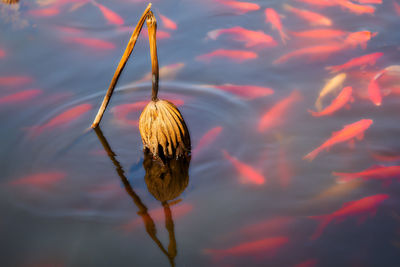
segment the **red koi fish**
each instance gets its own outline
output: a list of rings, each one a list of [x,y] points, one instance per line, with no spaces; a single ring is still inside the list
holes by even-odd
[[[165,16],[161,14],[159,14],[163,25],[166,29],[175,30],[177,29],[177,24],[172,20]]]
[[[398,16],[399,15],[400,17],[400,4],[399,4],[395,1],[393,1],[394,8]]]
[[[332,72],[337,72],[349,69],[356,67],[360,67],[363,68],[368,65],[369,65],[373,66],[379,58],[383,56],[383,52],[375,52],[377,53],[373,53],[354,58],[353,58],[341,65],[338,65],[326,67],[326,69],[331,71]]]
[[[234,94],[249,100],[253,99],[270,95],[274,93],[274,90],[270,88],[266,87],[255,86],[249,85],[243,85],[223,84],[225,85],[214,86],[212,86],[216,88],[225,91],[230,92]]]
[[[315,240],[321,236],[324,230],[329,223],[335,220],[340,221],[345,219],[351,216],[359,216],[359,223],[363,222],[367,219],[369,214],[372,218],[376,214],[378,206],[385,200],[390,197],[386,194],[379,194],[360,199],[355,201],[351,201],[346,203],[338,210],[330,214],[326,215],[314,216],[309,217],[321,221],[317,229],[312,236],[311,239]]]
[[[321,152],[325,149],[329,148],[336,144],[352,140],[355,138],[362,140],[364,135],[365,130],[366,130],[372,125],[373,121],[370,119],[363,119],[357,122],[344,126],[343,129],[337,132],[333,132],[331,137],[320,146],[302,158],[311,161]]]
[[[279,236],[275,237],[271,237],[259,240],[247,242],[240,244],[230,248],[224,249],[208,249],[204,250],[205,253],[210,254],[219,258],[232,257],[236,256],[257,255],[261,254],[271,256],[275,255],[279,249],[289,242],[289,238],[285,236]]]
[[[382,0],[356,0],[358,3],[363,4],[382,4]]]
[[[381,93],[380,88],[377,82],[374,78],[372,78],[369,83],[368,88],[368,92],[369,98],[373,104],[374,103],[376,106],[380,106],[382,102],[382,97]]]
[[[296,0],[296,1],[308,4],[313,6],[322,7],[326,7],[335,6],[337,4],[336,1],[328,0]]]
[[[251,166],[240,161],[236,158],[230,155],[229,155],[227,151],[223,150],[224,157],[231,162],[239,173],[241,177],[241,182],[244,183],[249,183],[253,184],[260,185],[264,184],[266,182],[264,176],[257,171]]]
[[[113,43],[99,39],[82,37],[72,37],[68,38],[63,39],[68,42],[74,43],[76,44],[85,46],[89,48],[93,48],[101,50],[110,50],[115,49],[115,45]]]
[[[376,179],[382,180],[385,185],[389,185],[393,178],[397,178],[400,182],[400,166],[389,166],[375,165],[363,171],[354,173],[347,173],[333,172],[332,174],[339,177],[337,182],[348,182],[357,179],[361,179],[365,181]]]
[[[173,206],[170,206],[174,221],[189,213],[193,210],[193,205],[186,203],[180,203]],[[143,218],[135,218],[129,222],[119,227],[119,228],[125,232],[130,232],[134,230],[142,224]],[[150,209],[149,213],[153,221],[156,223],[160,222],[164,220],[165,212],[163,207],[160,208],[151,210]]]
[[[302,95],[297,91],[293,91],[290,95],[277,103],[266,112],[261,118],[258,125],[258,131],[261,132],[265,132],[265,131],[278,126],[285,122],[284,121],[283,117],[284,118],[286,114],[293,105],[295,103],[301,100],[302,99]]]
[[[311,111],[313,110],[308,110],[311,114],[312,116],[317,117],[331,115],[333,114],[347,104],[348,102],[353,101],[352,92],[352,87],[349,86],[344,88],[343,89],[340,93],[332,102],[332,103],[323,110],[319,112]]]
[[[275,40],[269,35],[261,31],[256,31],[248,30],[239,26],[225,29],[218,29],[211,31],[207,34],[210,38],[214,40],[218,38],[222,34],[227,34],[232,36],[235,41],[244,42],[246,47],[251,47],[260,45],[267,46],[276,46],[277,44]]]
[[[325,58],[334,53],[342,50],[346,47],[345,46],[339,43],[331,43],[333,44],[319,45],[310,47],[302,48],[295,50],[284,55],[274,61],[273,64],[278,64],[283,63],[294,57],[300,57],[304,56],[311,57],[314,59],[318,59],[318,57],[323,58]]]
[[[297,264],[293,267],[313,267],[317,266],[318,262],[318,260],[314,259],[311,259],[307,260],[298,264]]]
[[[349,11],[358,15],[365,14],[372,14],[375,12],[375,8],[373,6],[361,5],[356,4],[350,1],[344,0],[342,0],[337,2],[340,6],[344,8],[349,10]]]
[[[15,93],[1,97],[0,98],[0,104],[13,103],[26,101],[33,98],[42,93],[42,90],[36,89],[29,89],[31,90],[20,91],[22,92]]]
[[[400,161],[400,155],[395,155],[375,153],[373,153],[372,156],[375,159],[379,161],[391,162],[396,161]]]
[[[76,120],[89,111],[92,107],[92,105],[87,103],[85,103],[71,108],[65,111],[57,116],[53,118],[48,122],[42,125],[38,126],[34,126],[30,129],[32,130],[31,135],[33,137],[35,137],[45,131],[54,128],[63,126],[68,124]]]
[[[301,9],[293,7],[287,4],[284,4],[284,9],[307,21],[311,25],[315,26],[319,25],[324,26],[331,26],[332,22],[329,18],[315,12],[310,11],[305,9]]]
[[[213,143],[220,134],[221,133],[223,129],[221,126],[216,126],[218,127],[215,127],[206,132],[200,139],[197,145],[192,151],[192,157],[194,157],[202,150],[206,147]]]
[[[95,1],[92,1],[92,2],[95,6],[99,8],[99,9],[102,13],[104,17],[107,21],[109,24],[118,25],[122,25],[124,24],[124,20],[116,13],[105,6]]]
[[[344,42],[346,43],[344,44],[351,46],[355,48],[359,45],[361,48],[366,49],[367,47],[367,43],[370,39],[378,34],[377,32],[373,33],[372,33],[368,31],[360,31],[358,32],[354,32],[348,35]]]
[[[239,63],[243,62],[244,61],[253,59],[258,58],[258,56],[255,52],[243,50],[233,50],[219,49],[212,52],[198,56],[196,59],[202,61],[209,62],[214,58],[227,58]]]
[[[0,86],[6,86],[4,87],[15,86],[20,86],[28,84],[34,81],[33,80],[31,77],[27,76],[7,76],[5,77],[0,77]]]
[[[291,32],[291,34],[297,37],[315,39],[336,39],[344,37],[347,33],[348,32],[336,29],[314,29],[312,30],[308,30],[300,32]]]
[[[35,17],[52,17],[57,15],[61,12],[60,11],[58,8],[50,7],[49,8],[45,8],[39,9],[29,10],[27,13],[32,16]]]
[[[248,2],[244,2],[225,0],[220,0],[217,2],[219,2],[227,6],[228,6],[237,11],[238,14],[243,14],[251,11],[255,11],[260,9],[260,6],[257,4]]]
[[[13,180],[13,181],[9,182],[10,185],[15,186],[31,186],[37,188],[43,189],[47,189],[66,177],[66,173],[62,172],[45,172],[41,173],[37,173]]]
[[[265,11],[266,19],[266,23],[271,23],[273,29],[277,30],[279,32],[282,42],[282,43],[286,44],[286,40],[290,39],[284,31],[283,28],[280,18],[280,16],[274,9],[270,8],[266,8]]]

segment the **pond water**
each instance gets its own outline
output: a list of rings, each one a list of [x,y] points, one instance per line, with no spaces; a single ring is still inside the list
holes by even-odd
[[[331,266],[400,266],[400,66],[400,0],[366,1],[278,0],[243,2],[223,0],[191,1],[154,1],[152,9],[158,21],[158,50],[160,69],[160,97],[176,104],[183,115],[191,135],[192,149],[189,178],[167,202],[158,200],[146,183],[142,144],[137,124],[140,113],[151,94],[149,45],[145,26],[119,81],[115,93],[100,125],[102,134],[89,129],[132,32],[147,3],[140,0],[126,1],[21,0],[17,5],[0,4],[0,77],[1,159],[0,204],[1,266]],[[318,115],[315,103],[319,95],[324,113]]]

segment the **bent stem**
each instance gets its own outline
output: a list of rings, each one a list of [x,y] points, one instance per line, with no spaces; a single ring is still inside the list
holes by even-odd
[[[131,54],[136,43],[138,37],[149,12],[152,4],[149,3],[142,15],[139,21],[134,30],[126,48],[122,57],[118,65],[110,84],[102,103],[94,120],[90,128],[96,128],[100,122],[108,104],[112,95],[117,82],[120,75],[128,59]]]
[[[150,51],[152,66],[152,100],[155,101],[158,99],[157,96],[158,92],[159,76],[159,70],[158,61],[157,50],[156,37],[157,23],[154,15],[151,10],[148,12],[147,21],[148,33],[149,37]]]

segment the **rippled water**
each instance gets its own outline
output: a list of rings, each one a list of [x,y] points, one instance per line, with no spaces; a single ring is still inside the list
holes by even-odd
[[[381,106],[374,105],[369,98],[368,85],[376,73],[391,65],[400,65],[399,49],[400,2],[383,0],[383,4],[376,4],[374,13],[358,15],[337,6],[323,8],[298,1],[255,1],[246,5],[247,12],[233,7],[226,1],[155,1],[152,8],[159,24],[158,54],[161,72],[159,97],[176,103],[183,115],[190,131],[193,152],[190,164],[188,185],[178,197],[163,204],[149,192],[144,176],[142,145],[137,123],[141,111],[150,97],[150,79],[146,78],[151,68],[145,27],[119,82],[101,125],[105,141],[89,129],[131,33],[147,3],[139,1],[87,2],[59,0],[23,2],[15,6],[0,5],[0,60],[1,176],[0,233],[2,237],[1,256],[2,266],[171,266],[348,266],[400,266],[400,207],[399,188],[400,169],[391,173],[376,166],[400,166],[399,75],[385,75],[378,80],[383,99]],[[330,116],[312,117],[307,109],[315,110],[314,103],[325,84],[337,74],[331,73],[324,67],[343,64],[349,59],[377,52],[384,53],[374,64],[345,70],[347,77],[342,86],[352,86],[354,100]],[[294,55],[285,62],[275,63],[281,56],[304,47],[345,44],[344,38],[323,39],[323,35],[314,39],[296,37],[293,33],[317,28],[338,29],[349,32],[366,31],[379,33],[368,41],[366,48],[346,46],[333,54]],[[312,162],[303,158],[345,126],[368,118],[374,122],[354,142],[341,142],[319,153]],[[248,47],[231,33],[222,33],[214,40],[211,30],[232,28],[237,26],[271,35],[276,45],[266,43]],[[332,26],[314,26],[289,11],[285,4],[321,13],[332,20]],[[282,24],[290,39],[283,45],[278,33],[265,20],[265,8],[272,8],[281,15]],[[372,167],[376,175],[356,175],[353,180],[341,183],[332,172],[357,173]],[[239,54],[220,56],[206,55],[218,49],[247,51],[251,56]],[[323,101],[324,108],[339,94],[338,90]],[[161,15],[175,21],[177,29],[167,25]],[[264,87],[235,89],[226,84]],[[262,118],[269,112],[270,119],[261,127]]]

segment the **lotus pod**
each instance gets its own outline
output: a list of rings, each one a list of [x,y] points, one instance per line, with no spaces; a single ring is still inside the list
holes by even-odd
[[[147,149],[152,153],[155,158],[160,158],[164,161],[166,158],[170,158],[188,155],[191,149],[189,132],[181,114],[175,105],[169,101],[156,99],[150,102],[144,109],[139,119],[139,128],[143,144],[145,150]]]

